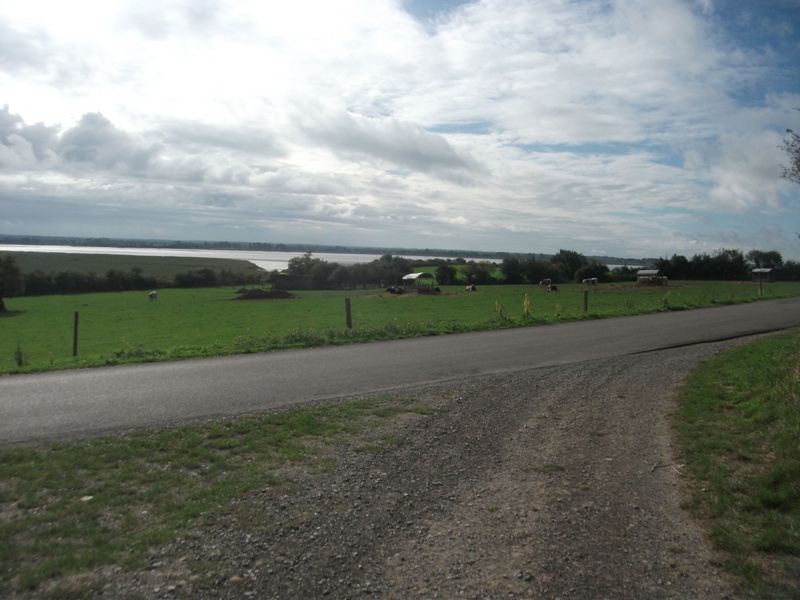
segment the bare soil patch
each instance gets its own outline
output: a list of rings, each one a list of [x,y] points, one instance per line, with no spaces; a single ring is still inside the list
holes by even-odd
[[[288,299],[296,298],[296,296],[284,290],[272,290],[253,289],[249,290],[240,290],[235,299],[238,300],[265,300]]]

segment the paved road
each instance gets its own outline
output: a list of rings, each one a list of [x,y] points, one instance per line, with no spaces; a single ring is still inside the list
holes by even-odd
[[[713,308],[498,331],[471,333],[409,340],[155,364],[0,377],[0,446],[43,439],[92,436],[107,432],[272,409],[294,404],[383,391],[406,386],[481,374],[542,367],[757,334],[800,326],[800,297]]]

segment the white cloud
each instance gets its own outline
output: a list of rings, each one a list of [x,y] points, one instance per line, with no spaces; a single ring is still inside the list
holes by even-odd
[[[28,0],[6,6],[0,19],[0,130],[0,226],[38,234],[37,214],[46,223],[48,203],[73,206],[76,214],[95,214],[105,234],[153,236],[159,231],[175,231],[167,237],[224,237],[233,231],[244,239],[427,246],[547,252],[563,248],[632,256],[710,251],[735,239],[765,248],[774,241],[786,257],[797,256],[798,189],[779,178],[782,155],[777,146],[786,127],[798,129],[797,46],[797,9],[774,0],[738,13],[727,0],[444,1],[424,6],[412,0],[357,0],[266,3],[255,0],[151,1]],[[74,232],[81,224],[65,219],[64,228]],[[747,30],[729,16],[751,23]]]

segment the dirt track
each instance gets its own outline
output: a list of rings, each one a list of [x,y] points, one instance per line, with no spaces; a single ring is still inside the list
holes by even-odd
[[[233,501],[228,514],[186,535],[153,556],[150,570],[132,574],[110,569],[94,574],[96,595],[153,598],[524,598],[637,599],[736,598],[731,584],[716,568],[703,530],[681,508],[683,490],[681,460],[674,455],[668,417],[673,408],[673,392],[690,368],[734,341],[459,381],[402,392],[438,409],[434,415],[400,417],[385,426],[323,449],[336,460],[335,467],[321,472],[299,469],[286,473],[295,484]]]

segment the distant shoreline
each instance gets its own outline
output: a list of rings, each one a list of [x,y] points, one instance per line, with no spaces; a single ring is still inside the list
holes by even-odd
[[[387,254],[409,256],[476,259],[480,260],[501,261],[506,257],[529,258],[546,261],[551,258],[553,254],[535,253],[493,252],[456,249],[449,249],[343,246],[291,243],[244,242],[115,238],[101,238],[54,236],[17,235],[0,234],[0,244],[7,245],[42,246],[58,246],[187,250],[237,251],[342,254],[373,255],[381,256]],[[653,264],[658,258],[630,258],[603,256],[590,256],[586,258],[606,264],[640,266]]]

